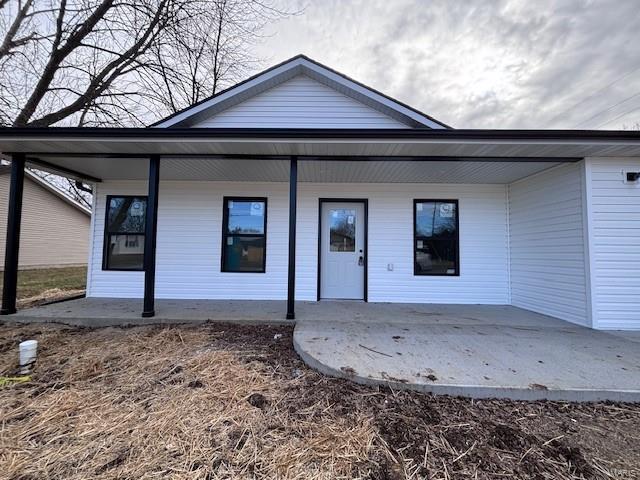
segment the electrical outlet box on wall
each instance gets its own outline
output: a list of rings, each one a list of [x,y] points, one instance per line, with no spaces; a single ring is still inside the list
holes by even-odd
[[[640,186],[640,165],[636,168],[631,168],[622,170],[623,183],[627,184],[632,185]]]

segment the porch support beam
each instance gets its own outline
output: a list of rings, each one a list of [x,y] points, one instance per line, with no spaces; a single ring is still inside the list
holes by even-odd
[[[50,162],[33,157],[27,157],[27,163],[31,164],[42,169],[47,170],[62,176],[68,177],[89,183],[100,183],[102,179],[75,170],[60,166],[55,165]]]
[[[156,251],[157,221],[159,181],[160,173],[160,155],[152,155],[149,159],[149,168],[148,191],[145,228],[144,263],[145,280],[144,287],[144,304],[142,317],[153,317],[155,313],[154,305],[155,289]]]
[[[286,319],[295,319],[295,268],[296,246],[296,219],[297,197],[297,157],[294,156],[290,158],[289,198],[289,239],[288,262],[288,281],[287,310]]]
[[[585,158],[578,155],[574,157],[558,156],[539,157],[535,156],[444,156],[422,155],[403,155],[399,156],[389,155],[297,155],[296,158],[301,161],[333,161],[337,162],[352,161],[373,162],[371,161],[400,162],[531,162],[556,163],[573,163],[581,161]],[[288,160],[292,157],[287,155],[265,154],[216,154],[194,153],[162,153],[163,158],[168,159],[175,158],[184,159],[239,160]],[[35,152],[27,155],[41,156],[52,158],[94,158],[117,159],[122,158],[131,159],[148,157],[149,153],[79,153],[75,152],[66,154]],[[45,161],[34,157],[33,158],[44,165]],[[54,166],[49,161],[45,163]]]
[[[2,297],[2,306],[0,310],[0,314],[5,315],[16,313],[17,280],[20,236],[23,192],[24,184],[25,155],[20,153],[12,155],[9,200],[7,222],[4,270],[4,279]]]

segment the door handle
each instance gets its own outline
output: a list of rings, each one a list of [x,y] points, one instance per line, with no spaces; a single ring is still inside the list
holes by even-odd
[[[364,258],[361,254],[361,256],[359,256],[358,263],[359,266],[363,266],[364,264]]]

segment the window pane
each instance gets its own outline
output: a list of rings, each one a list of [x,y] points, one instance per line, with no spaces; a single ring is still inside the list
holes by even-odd
[[[455,275],[457,271],[457,252],[458,248],[457,233],[457,204],[453,202],[445,202],[433,201],[416,203],[416,243],[414,247],[416,251],[416,264],[415,269],[417,274]]]
[[[330,212],[330,251],[335,252],[355,252],[356,221],[356,214],[355,210],[347,209],[332,209]]]
[[[115,233],[144,233],[145,228],[146,198],[136,197],[112,197],[109,202],[108,223],[108,231]]]
[[[452,275],[456,273],[456,253],[457,247],[454,240],[440,240],[428,239],[426,240],[417,240],[416,251],[416,269],[418,273],[447,275],[448,274]]]
[[[260,272],[264,271],[265,237],[243,237],[229,235],[226,239],[227,244],[225,250],[224,271],[250,272]]]
[[[111,269],[143,270],[144,242],[144,235],[126,235],[109,235],[107,254],[107,267]]]
[[[456,233],[456,204],[449,202],[423,202],[416,204],[416,236],[421,237],[453,237]]]
[[[227,233],[234,234],[264,234],[265,202],[261,201],[244,201],[228,200],[228,226]]]

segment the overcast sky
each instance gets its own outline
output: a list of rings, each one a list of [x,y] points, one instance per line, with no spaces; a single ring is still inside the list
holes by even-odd
[[[256,49],[268,66],[302,53],[389,95],[409,104],[456,128],[583,128],[614,129],[631,128],[640,121],[640,0],[559,1],[531,0],[478,1],[426,0],[291,0],[290,5],[304,10],[300,15],[274,23],[268,29],[269,37]]]

